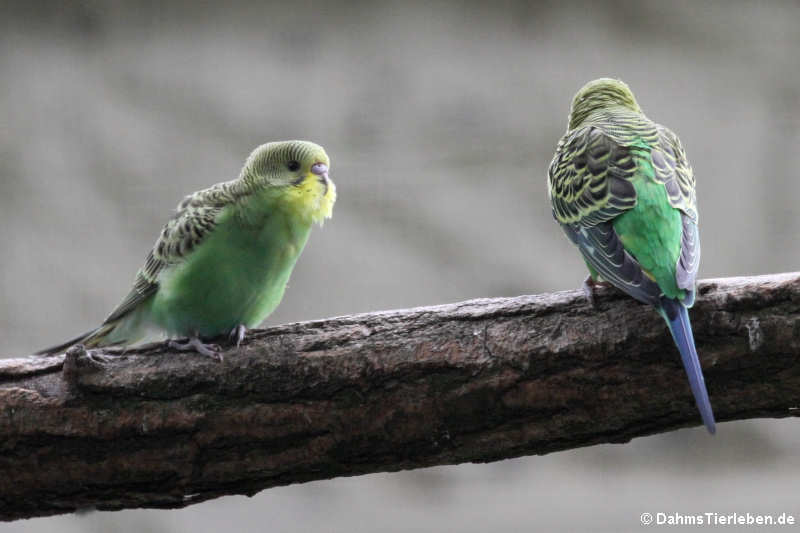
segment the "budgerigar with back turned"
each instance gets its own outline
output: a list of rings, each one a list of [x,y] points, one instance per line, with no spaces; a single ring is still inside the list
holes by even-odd
[[[171,341],[171,347],[219,357],[216,347],[206,344],[204,339],[230,334],[238,346],[247,330],[261,323],[279,304],[293,268],[307,241],[312,225],[330,217],[336,197],[335,185],[329,177],[330,160],[322,147],[308,141],[286,141],[265,144],[255,149],[248,158],[237,179],[217,184],[186,197],[163,229],[137,275],[129,293],[98,328],[69,341],[40,352],[53,354],[79,342],[89,348],[132,345],[157,332],[172,339],[187,338],[186,342]]]
[[[666,322],[679,351],[697,407],[708,432],[715,433],[715,422],[696,349],[687,309],[693,306],[700,251],[694,175],[678,137],[667,128],[653,122],[644,115],[629,87],[619,80],[603,78],[586,84],[573,99],[566,133],[559,142],[549,169],[548,189],[554,216],[566,234],[581,252],[590,272],[585,283],[590,297],[594,282],[607,281],[639,301],[653,305]]]

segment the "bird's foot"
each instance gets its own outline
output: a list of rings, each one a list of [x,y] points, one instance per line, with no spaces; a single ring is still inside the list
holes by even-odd
[[[598,286],[603,287],[611,286],[610,283],[602,281],[595,281],[589,274],[582,284],[582,290],[587,301],[593,309],[597,310],[599,306],[596,299],[595,291]]]
[[[66,350],[62,370],[62,376],[70,388],[74,388],[78,386],[79,379],[80,375],[86,372],[94,372],[107,369],[118,357],[113,355],[105,355],[101,353],[99,349],[93,350],[88,349],[82,344],[77,344]]]
[[[112,363],[116,359],[120,356],[106,355],[100,352],[100,350],[86,350],[86,354],[88,362],[93,366],[97,368],[101,368],[106,366]]]
[[[233,343],[235,340],[236,347],[238,351],[238,349],[245,336],[247,329],[243,324],[239,324],[230,331],[229,338]]]
[[[170,340],[168,344],[169,348],[181,351],[194,351],[203,355],[216,359],[220,362],[223,362],[223,356],[220,348],[218,345],[210,344],[206,344],[201,341],[199,337],[191,337],[185,342],[179,342],[175,340]]]
[[[76,361],[80,359],[88,366],[98,369],[103,368],[119,358],[119,355],[111,355],[103,354],[100,348],[92,349],[88,349],[84,344],[76,344],[68,349],[65,353],[67,359]]]

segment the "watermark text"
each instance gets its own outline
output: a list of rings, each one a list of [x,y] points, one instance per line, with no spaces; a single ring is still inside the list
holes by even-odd
[[[669,526],[746,526],[796,525],[798,521],[794,515],[788,513],[764,514],[746,512],[742,513],[737,512],[729,513],[708,512],[693,514],[657,512],[653,513],[645,512],[640,515],[640,521],[642,525]]]

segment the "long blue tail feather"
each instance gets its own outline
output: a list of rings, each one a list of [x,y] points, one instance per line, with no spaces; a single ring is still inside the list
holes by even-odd
[[[687,308],[678,300],[662,297],[659,311],[667,323],[675,343],[679,350],[694,398],[702,419],[706,427],[711,434],[715,434],[715,421],[704,380],[702,370],[696,350]]]

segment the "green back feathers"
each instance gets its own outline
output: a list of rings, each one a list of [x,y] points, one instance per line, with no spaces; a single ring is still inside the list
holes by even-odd
[[[562,224],[578,223],[592,225],[615,217],[636,204],[632,181],[638,177],[647,177],[663,185],[671,206],[678,209],[697,222],[697,214],[694,177],[682,146],[677,136],[666,127],[656,124],[644,115],[629,88],[621,81],[604,78],[589,83],[578,92],[573,100],[567,133],[561,138],[550,166],[548,184],[555,217]]]

